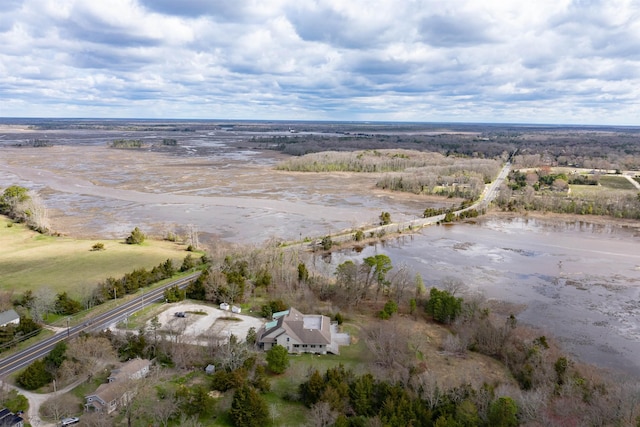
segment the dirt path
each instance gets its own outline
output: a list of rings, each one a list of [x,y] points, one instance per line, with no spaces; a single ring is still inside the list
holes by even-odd
[[[631,175],[627,175],[626,172],[624,176],[636,189],[640,190],[640,183],[638,183]],[[635,172],[631,172],[634,173],[635,176]]]
[[[24,390],[8,383],[2,382],[2,385],[18,391],[18,392],[26,397],[29,403],[29,408],[26,414],[25,420],[35,427],[56,427],[56,424],[41,419],[39,415],[40,408],[44,402],[57,394],[63,394],[68,392],[82,383],[85,379],[81,379],[54,393],[36,393]]]

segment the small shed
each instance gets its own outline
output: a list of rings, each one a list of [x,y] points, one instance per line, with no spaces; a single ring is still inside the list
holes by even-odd
[[[241,308],[237,306],[236,307],[235,305],[231,307],[231,311],[234,313],[241,313]]]
[[[20,316],[15,310],[11,309],[0,313],[0,327],[4,327],[10,324],[20,325]]]
[[[215,373],[215,366],[212,364],[208,364],[205,368],[205,373],[210,375]]]
[[[220,304],[220,309],[227,311],[230,309],[230,305],[228,303],[224,302]]]

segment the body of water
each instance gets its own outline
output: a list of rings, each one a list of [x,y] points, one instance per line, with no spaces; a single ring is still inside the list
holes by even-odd
[[[358,259],[378,253],[388,254],[395,266],[403,264],[420,273],[428,287],[438,285],[449,278],[464,282],[467,293],[480,292],[487,297],[527,306],[517,316],[520,321],[541,328],[542,332],[554,336],[562,342],[565,350],[584,361],[640,376],[640,258],[637,230],[609,225],[596,225],[578,221],[519,219],[484,219],[475,224],[460,224],[430,227],[418,234],[367,247],[361,252],[349,251],[332,254],[330,263],[335,266],[347,259]]]

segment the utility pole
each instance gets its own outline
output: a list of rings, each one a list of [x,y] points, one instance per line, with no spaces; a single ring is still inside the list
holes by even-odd
[[[70,335],[69,317],[68,316],[66,320],[67,322],[67,337],[71,336]]]

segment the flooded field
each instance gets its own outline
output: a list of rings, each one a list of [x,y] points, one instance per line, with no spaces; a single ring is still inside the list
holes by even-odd
[[[376,174],[363,175],[344,173],[330,175],[278,172],[272,167],[284,157],[276,151],[234,146],[236,134],[208,132],[200,138],[192,137],[179,147],[168,149],[116,150],[107,147],[108,138],[97,142],[94,136],[85,141],[81,132],[74,143],[68,142],[70,136],[59,136],[60,145],[41,148],[14,148],[7,143],[17,141],[4,137],[6,144],[0,150],[0,187],[19,184],[39,191],[49,209],[54,229],[64,234],[116,238],[126,236],[133,227],[140,226],[149,234],[162,238],[169,231],[195,225],[202,235],[201,242],[218,238],[231,242],[258,243],[271,239],[296,240],[306,236],[313,237],[376,222],[382,210],[390,211],[397,220],[417,218],[426,207],[438,203],[428,199],[385,193],[375,188]],[[111,138],[123,137],[121,132]]]
[[[510,302],[525,307],[516,317],[521,321],[535,326],[559,339],[567,351],[588,362],[640,376],[640,256],[638,249],[639,230],[609,225],[596,225],[578,221],[570,221],[518,218],[514,219],[484,219],[475,224],[460,224],[430,227],[415,235],[368,247],[359,253],[348,251],[331,255],[331,264],[336,265],[348,258],[361,258],[377,253],[387,254],[395,265],[406,264],[421,274],[427,287],[442,283],[442,279],[456,279],[465,284],[467,293],[480,292],[488,298]]]

